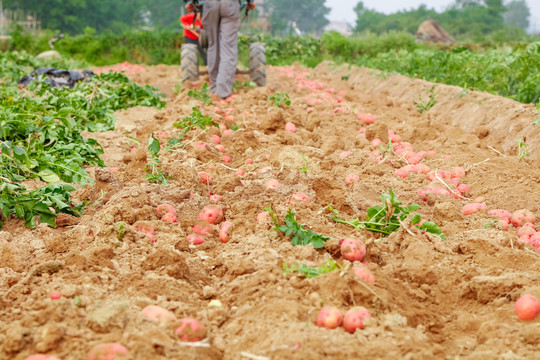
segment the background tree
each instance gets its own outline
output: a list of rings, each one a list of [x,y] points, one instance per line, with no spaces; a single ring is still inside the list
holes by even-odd
[[[146,3],[143,7],[149,14],[151,22],[153,25],[161,27],[180,27],[179,18],[181,15],[181,11],[184,7],[184,2],[180,0],[146,0],[145,3]]]
[[[519,27],[525,30],[529,28],[530,10],[525,0],[515,0],[510,2],[506,6],[507,11],[503,14],[504,22],[506,25]]]
[[[141,12],[144,8],[144,6],[149,0],[73,0],[4,0],[3,4],[6,8],[17,9],[22,9],[28,12],[36,13],[41,21],[44,28],[58,30],[71,34],[75,34],[82,33],[86,27],[91,27],[99,31],[109,30],[118,32],[138,24],[141,19]]]
[[[422,5],[416,9],[405,10],[388,15],[368,9],[364,6],[363,2],[359,2],[355,8],[357,19],[355,30],[357,32],[369,31],[378,34],[394,30],[415,33],[422,22],[429,19],[437,20],[451,35],[462,39],[473,40],[481,39],[486,35],[500,30],[504,28],[503,14],[506,10],[501,0],[456,0],[444,11],[439,13]]]
[[[292,27],[293,23],[297,25],[298,29],[304,33],[320,33],[329,22],[326,17],[332,9],[325,6],[325,0],[268,0],[265,4],[270,14],[270,19],[273,35],[282,34],[289,31]]]

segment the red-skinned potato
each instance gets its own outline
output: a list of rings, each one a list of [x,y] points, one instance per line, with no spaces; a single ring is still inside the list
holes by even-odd
[[[330,329],[334,329],[338,327],[342,324],[343,317],[339,309],[333,308],[322,308],[319,313],[316,322],[317,327],[322,327]]]
[[[161,307],[153,305],[148,305],[150,306],[145,307],[141,312],[144,317],[150,320],[157,320],[160,322],[164,323],[176,320],[176,316],[167,310]]]
[[[162,217],[162,221],[166,222],[177,223],[178,220],[177,219],[176,215],[172,213],[167,213]]]
[[[486,209],[487,206],[485,204],[481,203],[469,203],[471,204],[466,204],[462,209],[462,214],[465,215],[471,215],[482,210]]]
[[[303,193],[298,192],[291,195],[290,202],[291,204],[295,204],[301,202],[308,202],[310,201],[310,197],[307,195]]]
[[[25,360],[59,360],[59,358],[55,356],[49,355],[39,354],[35,354],[27,357]]]
[[[366,253],[366,248],[364,244],[361,240],[357,239],[344,239],[341,245],[341,252],[343,257],[347,260],[352,261],[350,262],[357,261],[361,261],[364,257]]]
[[[516,301],[514,308],[515,312],[519,319],[526,321],[530,321],[535,319],[540,312],[540,302],[532,295],[526,294]]]
[[[272,180],[268,180],[265,185],[267,189],[278,189],[280,185],[279,181],[276,179],[270,179]]]
[[[375,115],[369,114],[358,114],[358,119],[367,125],[372,124],[374,123],[376,118]]]
[[[531,223],[526,223],[522,226],[525,227],[529,227],[533,229],[536,229],[535,225]]]
[[[229,241],[228,234],[229,229],[232,224],[232,222],[228,221],[226,221],[222,223],[221,228],[219,233],[219,237],[222,243],[226,243]]]
[[[356,182],[358,182],[360,179],[360,177],[356,174],[353,173],[346,176],[345,183],[349,186]]]
[[[212,205],[204,208],[202,212],[198,215],[198,220],[202,220],[205,221],[210,224],[220,224],[223,219],[223,211],[221,207],[217,205]]]
[[[528,242],[538,251],[540,250],[540,232],[535,232],[530,238]]]
[[[466,176],[466,173],[464,169],[459,167],[456,167],[451,170],[451,177],[454,178],[461,178]]]
[[[525,238],[529,239],[536,231],[532,228],[528,226],[521,226],[517,231],[517,233],[518,237],[523,238]]]
[[[519,227],[526,223],[536,224],[535,223],[536,221],[535,216],[532,212],[526,209],[522,209],[517,211],[513,213],[510,219],[511,222],[515,227]]]
[[[128,355],[128,351],[123,345],[116,343],[106,343],[100,344],[94,346],[90,351],[87,356],[87,360],[117,360],[124,359]]]
[[[203,340],[206,336],[206,331],[203,325],[199,323],[196,319],[192,318],[185,318],[181,320],[181,324],[175,331],[175,332],[181,341],[192,342],[197,342]]]
[[[505,210],[501,209],[494,209],[488,211],[488,215],[499,217],[500,219],[508,222],[509,223],[510,223],[510,219],[512,215],[511,213]]]
[[[372,272],[366,267],[359,267],[356,266],[352,268],[353,273],[360,279],[366,283],[370,284],[374,284],[375,282],[375,278]]]
[[[208,185],[212,184],[212,179],[211,175],[206,172],[198,172],[198,175],[202,184],[208,184]]]
[[[217,135],[212,135],[211,137],[211,141],[215,143],[216,144],[221,144],[221,140],[219,136]]]
[[[187,238],[189,243],[195,245],[199,245],[205,242],[204,236],[203,238],[202,236],[195,234],[191,234],[187,236]]]
[[[262,212],[257,215],[257,221],[259,222],[266,221],[269,217],[269,213],[266,211]]]
[[[355,308],[348,310],[343,319],[343,327],[346,331],[350,333],[354,333],[358,329],[364,329],[363,320],[370,318],[370,313],[366,308],[362,307],[355,307]]]
[[[495,222],[495,227],[500,230],[507,231],[508,231],[509,225],[509,223],[507,221],[503,220],[499,220]]]
[[[207,222],[202,220],[199,220],[195,222],[195,223],[192,227],[193,230],[195,234],[200,235],[206,236],[207,235],[212,235],[214,232],[212,225]]]
[[[293,133],[296,133],[296,126],[292,123],[287,123],[285,126],[285,131]]]
[[[176,211],[174,207],[169,204],[162,204],[157,207],[157,214],[159,215],[169,213],[176,215]]]

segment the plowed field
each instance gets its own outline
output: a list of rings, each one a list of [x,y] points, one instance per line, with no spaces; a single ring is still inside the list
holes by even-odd
[[[323,64],[312,70],[298,66],[268,69],[268,88],[241,89],[229,100],[208,105],[187,95],[187,87],[176,95],[173,89],[179,78],[179,68],[162,66],[137,68],[130,78],[159,87],[169,97],[166,109],[136,108],[121,112],[115,131],[90,135],[104,145],[107,169],[88,169],[97,182],[75,193],[76,201],[90,201],[81,219],[62,217],[60,228],[52,229],[43,224],[35,230],[26,229],[22,221],[12,218],[0,233],[0,359],[24,359],[35,352],[55,355],[60,359],[84,359],[94,344],[117,342],[128,348],[131,359],[540,359],[540,322],[518,320],[512,306],[523,293],[540,297],[540,256],[532,245],[518,240],[517,229],[511,224],[506,232],[487,212],[496,208],[514,212],[525,208],[540,215],[539,129],[529,125],[539,116],[533,107],[495,96],[443,85],[434,87],[436,106],[420,114],[412,101],[427,100],[431,83],[399,76],[386,76],[371,70]],[[422,217],[438,224],[448,240],[422,233],[407,221],[387,238],[332,221],[326,208],[330,204],[346,219],[365,219],[367,208],[380,204],[381,196],[391,188],[404,205],[418,203]],[[148,184],[144,167],[150,157],[145,145],[153,132],[165,144],[178,130],[172,124],[190,114],[195,106],[221,126],[190,131],[182,148],[159,154],[170,177],[170,185]],[[202,209],[215,203],[208,194],[221,195],[225,220],[232,222],[228,243],[223,244],[216,233],[199,246],[190,245],[186,239]],[[330,237],[323,249],[292,245],[289,238],[274,230],[271,218],[258,215],[271,205],[280,221],[291,208],[305,228]],[[351,334],[340,328],[329,330],[314,325],[321,307],[336,307],[344,313],[355,306],[364,306],[372,314],[364,329]],[[375,276],[375,284],[366,284],[356,277],[340,253],[339,239],[358,238],[369,244],[364,263]],[[345,268],[313,278],[283,274],[282,263],[319,266],[330,256]],[[179,341],[174,331],[183,317],[197,318],[206,328],[206,340],[195,345]],[[154,304],[171,311],[178,320],[162,323],[145,319],[140,310]],[[173,205],[178,215],[178,223],[163,222],[155,211],[159,204]],[[270,93],[289,93],[292,105],[275,108],[267,100]],[[420,160],[425,173],[410,172],[406,178],[395,176],[397,170]],[[486,205],[486,209],[465,217],[462,206],[477,201]],[[524,136],[531,154],[519,162],[517,142]],[[393,131],[394,153],[376,143],[388,144],[388,130]],[[375,124],[365,125],[358,114],[375,114]],[[155,229],[153,241],[138,229],[151,226]],[[201,184],[200,171],[211,174],[212,184]],[[211,138],[217,134],[226,152],[220,152]],[[355,173],[360,179],[347,186],[344,178]],[[453,193],[460,183],[468,186],[471,192]],[[295,192],[307,195],[310,201],[294,201]],[[296,133],[285,131],[286,122],[296,125]],[[266,188],[267,181],[278,180],[278,188]],[[51,291],[61,292],[61,299],[50,300]],[[438,181],[427,171],[441,170]],[[223,155],[232,157],[232,163],[223,164]],[[457,166],[466,172],[459,177],[455,176]],[[424,192],[429,184],[438,194]],[[205,79],[188,87],[201,87]]]

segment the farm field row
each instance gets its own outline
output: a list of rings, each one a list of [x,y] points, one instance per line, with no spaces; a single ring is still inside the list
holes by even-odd
[[[232,98],[208,104],[192,96],[200,94],[205,79],[174,93],[179,67],[162,65],[131,68],[130,79],[157,87],[169,97],[165,109],[137,107],[119,111],[115,130],[90,134],[104,149],[105,168],[85,167],[96,183],[72,192],[75,203],[89,201],[81,219],[65,216],[58,230],[40,223],[34,231],[24,227],[24,221],[12,218],[0,232],[0,333],[2,337],[1,358],[23,359],[37,352],[55,355],[60,359],[84,359],[95,344],[120,343],[133,359],[251,359],[365,358],[533,358],[537,351],[538,321],[520,321],[514,312],[513,303],[525,293],[540,297],[540,266],[534,244],[519,240],[517,222],[506,229],[494,210],[540,212],[540,191],[537,152],[539,139],[537,127],[530,125],[539,115],[533,106],[487,94],[395,76],[383,76],[375,71],[323,63],[314,69],[287,66],[269,68],[269,88],[252,88],[242,77]],[[365,220],[374,205],[390,206],[381,195],[394,193],[392,207],[419,204],[413,211],[439,227],[416,228],[409,217],[386,235],[342,223],[354,219]],[[314,325],[322,307],[336,308],[342,313],[363,306],[371,315],[353,335],[341,327],[331,330]],[[291,210],[314,244],[293,246],[291,237],[275,230],[272,218],[270,208],[281,225]],[[208,339],[194,347],[180,341],[176,332],[183,318],[194,318],[206,328],[196,335]],[[220,206],[226,226],[212,225],[201,241],[194,241],[194,225],[210,216],[209,208]],[[366,255],[350,265],[341,239],[360,239],[366,246]],[[178,126],[188,117],[209,124],[197,111],[219,125],[193,129],[180,139]],[[155,305],[168,310],[163,321],[149,320],[142,310]],[[530,154],[519,159],[517,143],[524,136]],[[465,206],[473,202],[480,211],[464,216]],[[174,216],[162,219],[164,209],[174,208]],[[428,107],[431,89],[437,102]],[[154,155],[156,173],[151,173],[152,150]]]

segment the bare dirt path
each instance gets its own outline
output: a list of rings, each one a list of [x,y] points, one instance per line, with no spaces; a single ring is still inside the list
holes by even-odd
[[[130,351],[129,359],[531,359],[540,357],[540,322],[519,322],[513,311],[513,302],[527,292],[540,298],[540,256],[531,245],[519,242],[515,227],[504,231],[484,224],[497,220],[484,211],[465,217],[460,210],[471,201],[447,194],[418,196],[418,191],[431,184],[450,191],[465,183],[471,190],[463,196],[485,202],[488,209],[527,210],[540,215],[540,172],[536,158],[538,130],[528,125],[538,117],[532,106],[439,84],[434,90],[437,105],[420,115],[412,101],[430,98],[426,91],[434,84],[397,76],[386,77],[373,71],[324,64],[310,71],[298,66],[269,69],[269,88],[242,89],[229,101],[208,105],[187,96],[188,88],[175,95],[178,67],[144,67],[131,76],[134,80],[158,86],[170,97],[166,110],[138,108],[120,112],[116,131],[93,135],[105,147],[108,169],[90,169],[97,183],[77,193],[79,200],[90,200],[84,217],[68,226],[52,229],[42,225],[32,231],[13,218],[0,233],[0,359],[20,359],[37,352],[57,355],[60,359],[85,359],[90,348],[97,343],[120,342]],[[331,203],[343,217],[364,219],[368,208],[380,203],[381,194],[393,189],[403,204],[418,203],[423,217],[440,225],[447,242],[412,229],[413,236],[402,229],[385,238],[333,222],[324,208]],[[171,178],[170,185],[149,184],[145,179],[148,137],[154,132],[164,143],[178,131],[171,124],[191,113],[195,106],[222,126],[188,134],[199,137],[182,149],[162,153],[161,158]],[[365,262],[376,278],[375,284],[365,284],[348,269],[309,279],[283,275],[282,263],[320,265],[329,255],[344,265],[337,240],[352,237],[377,241],[369,246]],[[231,221],[230,241],[223,245],[216,234],[201,245],[191,247],[186,239],[201,209],[210,204],[209,193],[221,195],[226,220]],[[256,218],[270,204],[282,220],[289,208],[296,210],[298,221],[312,230],[332,237],[321,250],[291,245],[290,240],[272,230],[271,220]],[[179,321],[162,324],[146,320],[140,311],[150,304],[170,310],[177,318],[194,317],[206,326],[208,340],[199,347],[187,346],[173,334]],[[336,307],[344,312],[355,306],[364,306],[372,313],[365,329],[350,335],[341,328],[329,330],[316,327],[313,322],[322,306]],[[395,171],[413,161],[412,154],[432,171],[462,168],[467,173],[458,180],[442,172],[446,185],[433,183],[425,174],[411,173],[405,178],[395,176]],[[389,129],[399,136],[406,151],[400,157],[372,143],[377,138],[387,142]],[[164,223],[155,208],[166,202],[177,210],[178,224]],[[276,92],[289,94],[292,104],[278,109],[268,104],[267,97]],[[518,162],[516,142],[525,134],[532,154]],[[198,171],[206,171],[214,178],[211,187],[200,183]],[[365,126],[358,114],[375,114],[375,124]],[[291,195],[300,192],[309,196],[310,202],[291,202]],[[153,225],[156,241],[136,230]],[[226,151],[222,154],[210,137],[218,135]],[[360,180],[347,187],[345,177],[356,173]],[[268,189],[264,184],[275,178],[280,182],[278,189]],[[51,290],[63,294],[60,300],[49,299]],[[288,122],[295,124],[297,133],[284,131]],[[231,156],[232,162],[223,165],[223,155]],[[242,177],[235,174],[239,168],[246,170]]]

